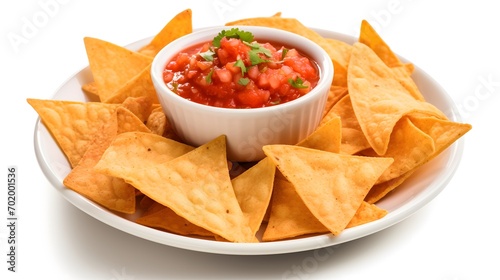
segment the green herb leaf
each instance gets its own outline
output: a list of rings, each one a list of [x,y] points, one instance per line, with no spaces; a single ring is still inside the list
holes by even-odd
[[[288,53],[289,50],[287,48],[283,48],[282,53],[281,60],[285,60],[283,59],[285,58],[287,53]]]
[[[250,32],[245,31],[241,30],[238,28],[233,28],[229,30],[223,30],[214,38],[212,42],[213,46],[218,47],[220,47],[220,43],[221,39],[225,37],[228,38],[236,38],[241,40],[245,42],[252,42],[254,37],[252,33]]]
[[[248,53],[252,65],[256,65],[262,63],[268,62],[271,60],[266,60],[261,58],[259,54],[261,53],[257,50],[252,50]]]
[[[257,43],[249,43],[245,42],[243,43],[252,48],[252,52],[253,51],[264,54],[265,56],[270,57],[272,56],[272,54],[270,50]]]
[[[291,79],[292,78],[288,79],[288,82],[292,87],[300,89],[304,88],[308,88],[308,86],[303,84],[303,80],[299,77],[298,76],[295,80]]]
[[[246,67],[244,63],[241,59],[239,59],[235,62],[234,66],[239,67],[240,67],[241,71],[241,74],[244,75],[247,71]]]
[[[251,81],[247,78],[241,78],[238,80],[238,84],[244,86],[245,86]]]
[[[205,77],[205,82],[206,80],[207,84],[211,84],[212,82],[212,77],[214,70],[213,68],[212,68],[208,75]]]
[[[209,50],[205,51],[207,52],[199,53],[199,54],[204,60],[209,61],[213,61],[215,53],[214,51],[213,53],[213,51],[209,49]]]

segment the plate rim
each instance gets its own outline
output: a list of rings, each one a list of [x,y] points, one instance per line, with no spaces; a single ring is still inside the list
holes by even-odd
[[[464,148],[464,139],[460,138],[435,159],[431,160],[431,162],[448,153],[447,166],[433,182],[403,205],[398,208],[396,212],[391,211],[383,218],[373,222],[346,229],[339,235],[325,234],[308,237],[269,242],[253,243],[230,243],[184,236],[140,225],[121,216],[117,215],[64,186],[62,182],[56,175],[54,170],[46,161],[46,152],[42,148],[43,143],[42,136],[44,126],[39,116],[35,124],[34,138],[35,153],[39,166],[50,184],[58,190],[66,200],[82,211],[94,218],[116,229],[144,239],[164,245],[193,251],[218,254],[233,255],[272,255],[307,251],[337,245],[373,234],[395,225],[411,216],[436,197],[450,182],[459,166]],[[452,99],[440,84],[415,64],[415,71],[426,80],[439,89],[440,97],[444,99],[449,107],[450,112],[445,112],[453,121],[460,122],[461,118],[458,109]],[[356,37],[338,32],[317,28],[311,28],[323,36],[348,42],[357,41]],[[64,86],[84,71],[90,71],[87,65],[67,78],[56,90],[51,96],[53,100],[59,95]],[[153,38],[147,37],[126,45],[127,48],[134,49]],[[409,61],[401,57],[399,57],[404,61]],[[84,100],[86,95],[82,92]]]

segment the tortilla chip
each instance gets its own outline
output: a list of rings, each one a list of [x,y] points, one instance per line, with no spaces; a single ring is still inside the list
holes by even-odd
[[[391,157],[394,159],[394,163],[383,173],[377,181],[376,184],[382,183],[398,177],[411,170],[421,165],[426,162],[428,158],[434,154],[435,150],[434,140],[432,138],[417,127],[407,118],[403,117],[396,125],[392,134],[388,149],[384,156],[385,157]],[[378,156],[371,148],[359,154],[366,156]]]
[[[149,43],[138,51],[143,54],[148,56],[153,57],[165,46],[176,39],[181,37],[187,34],[192,33],[192,12],[190,9],[186,9],[178,14],[168,22],[158,34]]]
[[[267,210],[271,197],[276,169],[272,161],[268,158],[264,158],[256,164],[232,180],[232,183],[236,197],[243,213],[248,219],[250,227],[255,235],[260,227]]]
[[[378,207],[377,205],[369,203],[363,201],[361,205],[358,209],[354,217],[353,218],[346,227],[346,228],[350,228],[354,227],[374,221],[383,218],[388,212],[388,211]]]
[[[323,118],[324,118],[335,104],[346,95],[348,94],[347,88],[345,87],[341,87],[332,85],[330,88],[328,96],[324,110],[323,114]]]
[[[352,155],[364,150],[370,148],[370,145],[365,137],[354,112],[350,98],[349,93],[336,103],[322,121],[322,123],[333,116],[338,116],[342,120],[341,139],[340,153],[344,154],[348,154]]]
[[[315,149],[331,152],[337,153],[340,151],[341,141],[341,118],[338,116],[330,118],[327,122],[322,124],[311,134],[303,140],[296,145],[300,146]]]
[[[161,204],[169,208],[192,223],[208,230],[232,242],[253,242],[258,241],[248,224],[247,219],[242,212],[234,193],[228,171],[225,136],[220,136],[212,141],[170,161],[143,168],[135,168],[133,174],[120,174],[120,170],[130,170],[134,166],[125,166],[128,162],[123,162],[119,168],[109,167],[116,176],[122,178],[138,189],[143,193]]]
[[[288,181],[292,183],[295,189],[306,205],[316,218],[335,235],[339,234],[347,225],[353,217],[370,189],[378,178],[394,160],[390,158],[374,158],[345,155],[321,151],[297,146],[285,145],[268,145],[263,147],[265,154],[273,160],[278,168]]]
[[[413,169],[398,177],[373,186],[365,198],[365,201],[369,203],[375,203],[379,201],[388,194],[404,183],[414,172],[417,169]]]
[[[156,209],[152,213],[148,213],[136,219],[135,222],[142,225],[159,229],[185,236],[193,235],[198,236],[212,237],[214,235],[211,232],[190,222],[184,218],[178,215],[170,209],[160,204],[155,202],[155,205],[160,209]]]
[[[120,88],[113,93],[106,99],[102,98],[101,97],[101,101],[107,103],[121,103],[129,97],[145,97],[152,100],[152,103],[159,103],[158,97],[151,78],[150,70],[150,66],[147,66],[140,71],[137,75],[132,78]]]
[[[121,179],[101,174],[97,172],[93,169],[101,157],[112,141],[118,134],[129,131],[148,131],[147,127],[132,113],[123,107],[116,109],[116,114],[112,115],[102,127],[99,133],[95,134],[92,142],[80,161],[63,180],[63,183],[66,187],[111,210],[130,214],[135,212],[136,200],[136,193],[134,188]]]
[[[358,40],[372,49],[383,62],[389,67],[398,67],[403,65],[403,64],[396,54],[395,54],[384,40],[380,36],[370,24],[367,20],[362,20],[360,31],[359,39]]]
[[[84,42],[90,67],[98,92],[99,97],[101,101],[109,99],[114,93],[143,70],[151,64],[152,58],[103,40],[89,37],[85,37]]]
[[[271,206],[268,224],[262,236],[262,241],[273,241],[292,238],[307,234],[322,233],[330,232],[311,212],[297,193],[293,185],[278,171],[274,182],[274,188],[270,208]]]
[[[115,104],[106,104],[98,102],[87,102],[65,101],[53,100],[27,99],[27,101],[38,113],[44,125],[45,125],[68,159],[71,167],[75,167],[78,163],[87,149],[92,138],[96,132],[99,132],[103,125],[114,115],[116,110],[121,105]]]
[[[89,82],[89,83],[82,85],[82,90],[86,93],[98,96],[99,95],[97,86],[95,82]]]
[[[464,135],[471,130],[472,126],[466,123],[459,123],[447,120],[438,119],[433,117],[419,116],[410,115],[409,117],[413,124],[427,134],[434,140],[435,146],[435,152],[426,160],[428,161],[432,159],[441,153],[447,148]]]
[[[137,168],[154,168],[154,166],[167,162],[192,151],[195,148],[152,133],[136,132],[127,132],[117,136],[102,155],[99,161],[94,168],[95,171],[111,176],[124,178],[133,177]]]
[[[123,101],[122,106],[130,111],[136,115],[141,121],[145,122],[148,118],[152,111],[153,106],[152,101],[150,98],[144,97],[131,97],[127,98]]]
[[[348,90],[350,95],[353,108],[361,128],[370,145],[378,155],[384,155],[387,150],[391,134],[395,125],[404,115],[415,112],[423,113],[429,116],[435,116],[446,120],[446,116],[437,108],[431,104],[423,101],[419,101],[413,98],[408,92],[405,87],[401,85],[388,66],[384,64],[370,48],[361,43],[355,43],[351,57],[348,74]]]

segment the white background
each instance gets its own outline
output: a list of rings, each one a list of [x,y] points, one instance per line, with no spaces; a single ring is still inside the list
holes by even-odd
[[[92,279],[282,279],[287,272],[299,279],[416,279],[439,280],[500,279],[498,260],[500,241],[498,199],[500,195],[499,169],[500,71],[500,44],[499,36],[500,19],[495,1],[478,0],[470,1],[387,0],[367,1],[270,1],[215,0],[193,1],[128,0],[124,1],[26,0],[22,1],[0,1],[0,62],[1,162],[0,215],[2,221],[0,228],[0,279]],[[369,19],[393,50],[417,65],[439,82],[462,110],[463,120],[473,125],[473,129],[465,137],[465,149],[460,167],[452,181],[434,200],[403,222],[373,235],[335,247],[325,258],[314,258],[319,254],[325,256],[326,252],[308,252],[271,256],[227,256],[193,252],[161,245],[126,234],[102,223],[82,212],[65,200],[48,182],[39,168],[33,149],[33,134],[38,115],[26,102],[26,98],[50,98],[63,82],[88,64],[82,38],[92,36],[122,45],[156,34],[174,15],[187,8],[193,9],[193,23],[195,28],[211,26],[246,17],[267,16],[281,11],[284,17],[296,17],[308,26],[331,30],[356,36],[362,19]],[[18,167],[18,260],[16,273],[7,272],[7,168],[10,164]],[[23,35],[26,25],[35,23],[36,28]],[[23,41],[12,42],[11,37],[22,37]]]

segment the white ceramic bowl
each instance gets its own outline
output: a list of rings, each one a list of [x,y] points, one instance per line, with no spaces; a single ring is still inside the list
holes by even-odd
[[[274,106],[261,108],[243,109],[220,108],[196,103],[180,96],[168,89],[163,80],[163,71],[167,63],[179,52],[191,46],[204,42],[211,41],[221,30],[233,28],[238,26],[222,26],[195,31],[170,43],[157,54],[153,61],[151,69],[151,76],[161,104],[169,121],[173,126],[176,132],[186,143],[196,146],[202,145],[223,134],[227,137],[227,151],[229,159],[235,161],[255,161],[264,157],[262,146],[269,144],[295,144],[306,137],[315,130],[320,121],[334,73],[333,65],[327,53],[315,43],[299,35],[281,30],[264,27],[242,26],[237,28],[247,31],[252,32],[256,40],[262,42],[270,41],[296,48],[317,63],[320,71],[320,79],[316,87],[305,95],[295,100]]]

